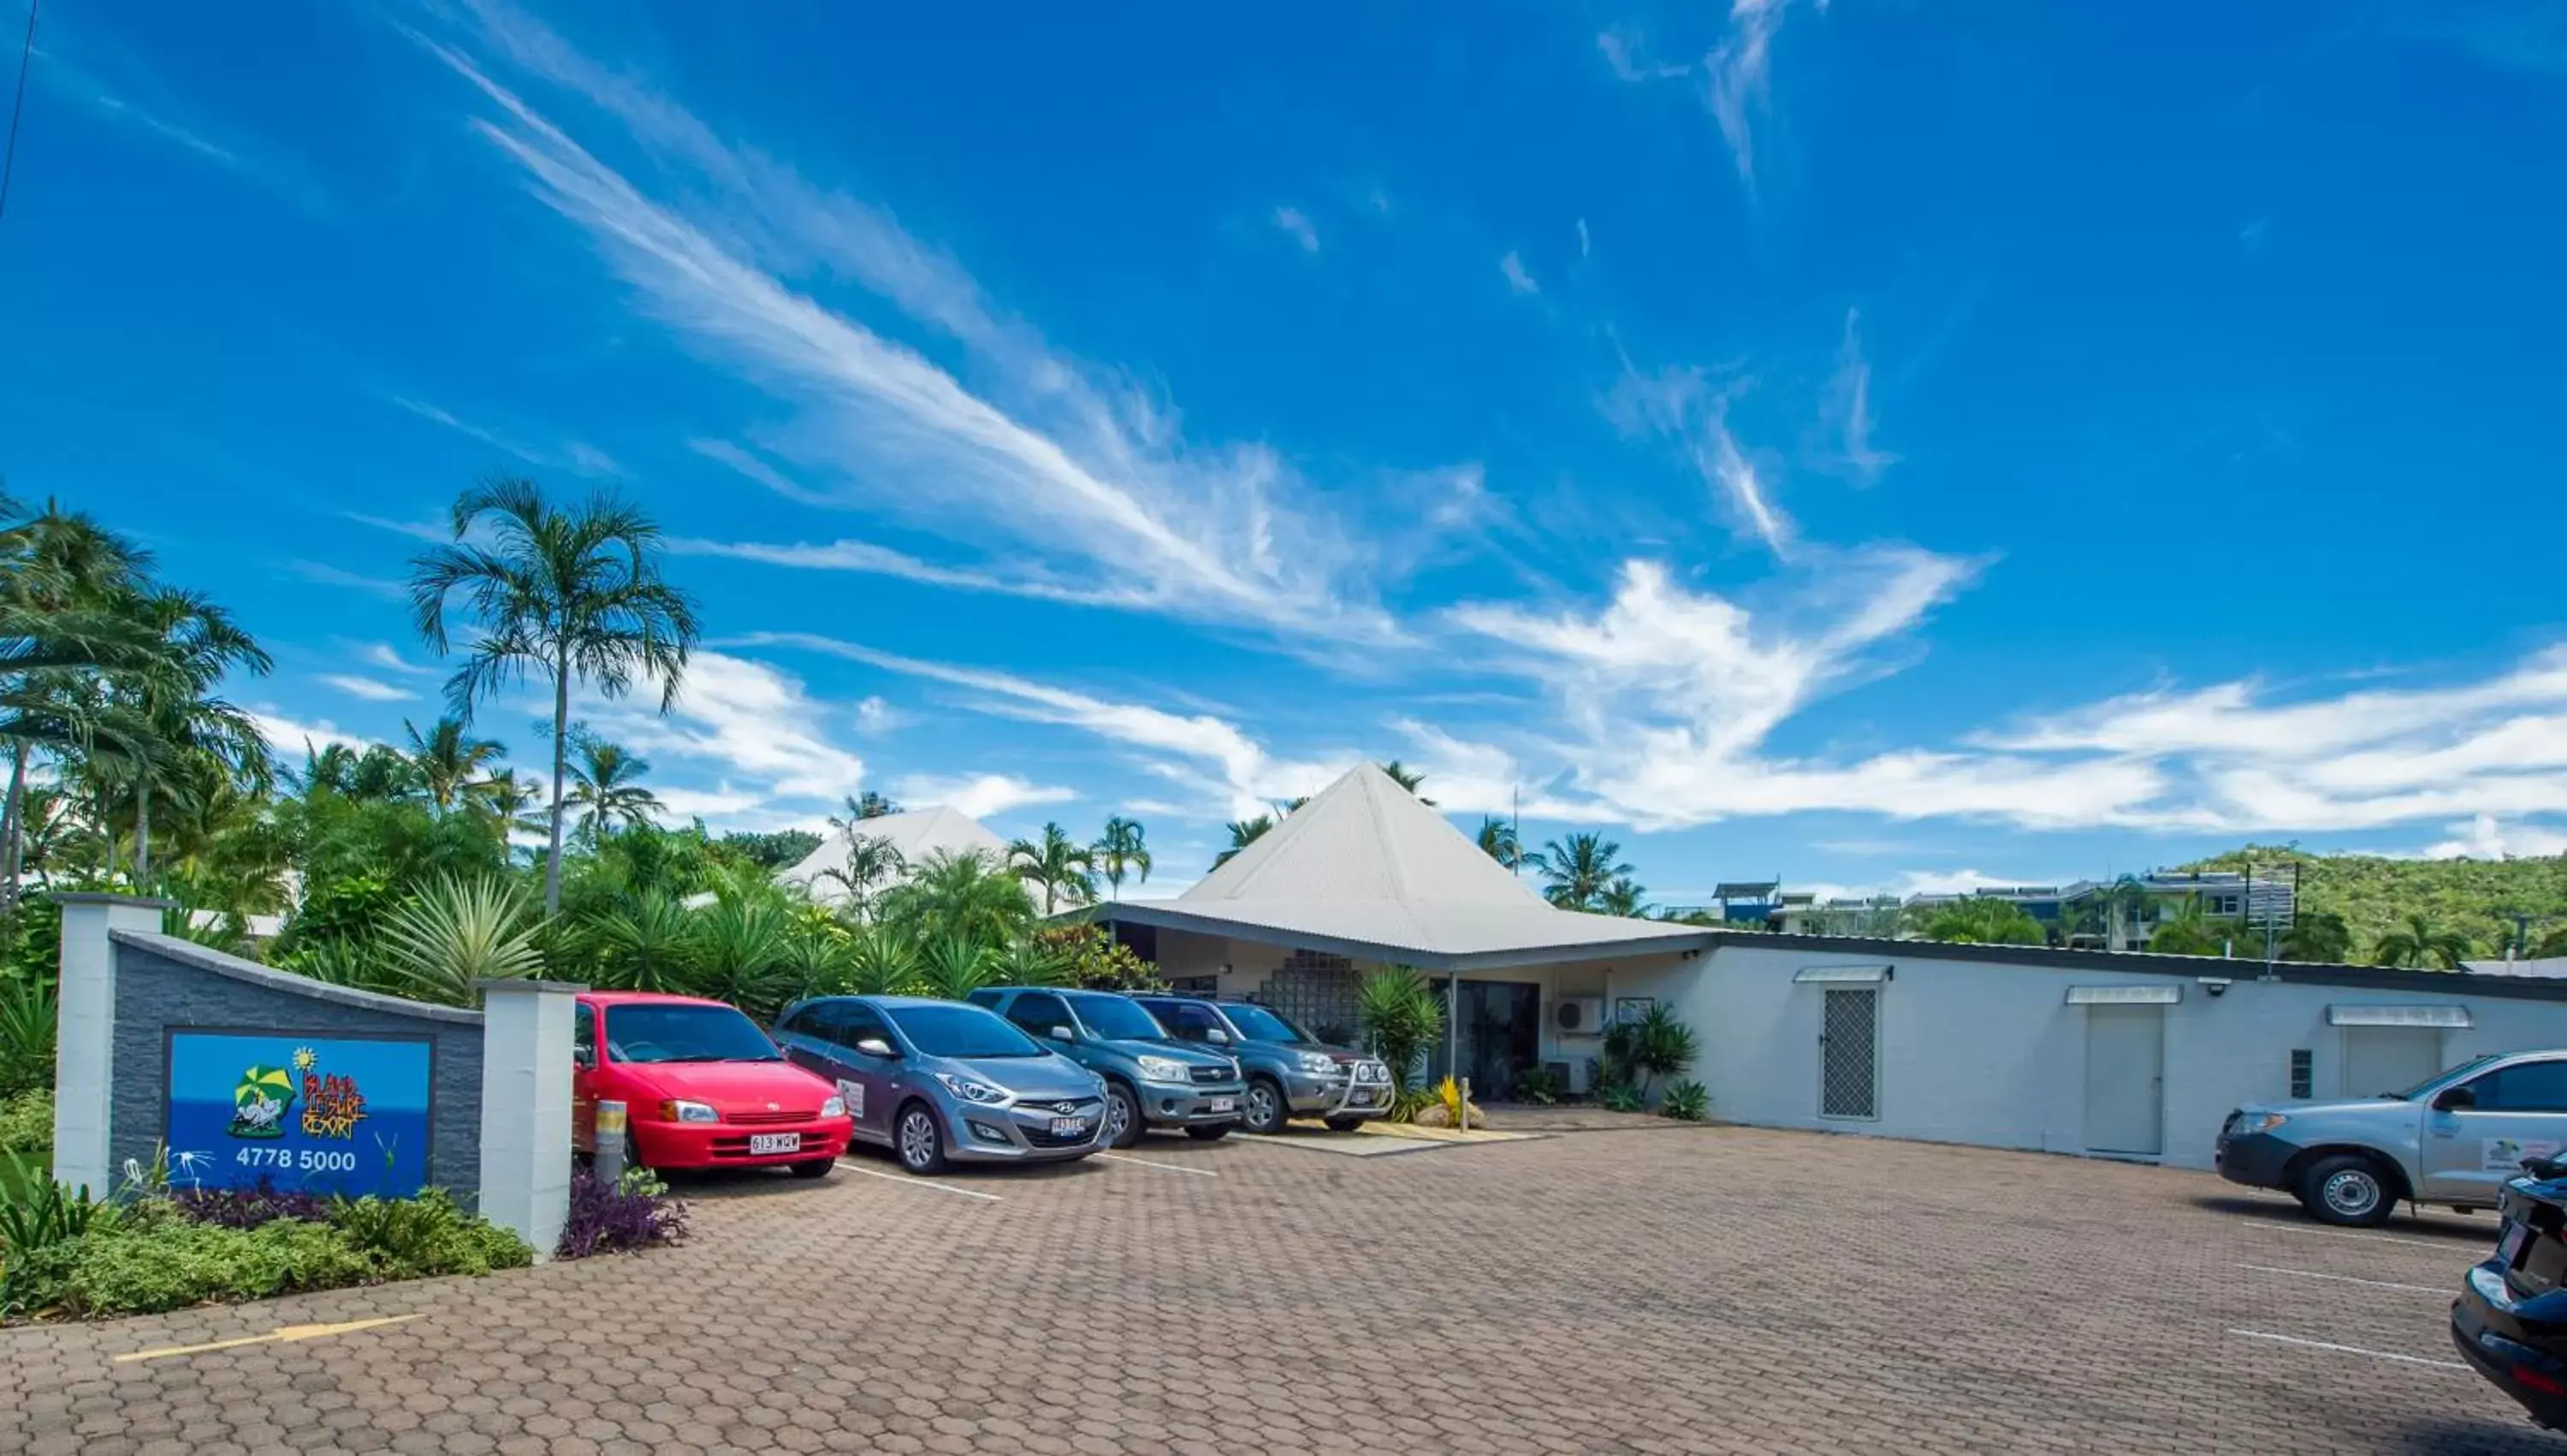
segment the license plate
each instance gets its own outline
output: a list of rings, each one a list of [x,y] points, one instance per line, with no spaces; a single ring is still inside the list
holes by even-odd
[[[1211,1098],[1208,1103],[1208,1111],[1216,1113],[1235,1111],[1236,1099],[1231,1097]]]
[[[802,1135],[798,1133],[775,1133],[771,1134],[752,1134],[749,1139],[749,1151],[752,1156],[795,1153],[801,1150]]]
[[[2528,1243],[2531,1231],[2527,1224],[2519,1222],[2509,1222],[2502,1233],[2497,1249],[2497,1260],[2509,1270],[2518,1264],[2523,1250]]]
[[[1082,1135],[1088,1130],[1090,1120],[1085,1117],[1055,1117],[1051,1119],[1050,1130],[1053,1137],[1070,1137]]]

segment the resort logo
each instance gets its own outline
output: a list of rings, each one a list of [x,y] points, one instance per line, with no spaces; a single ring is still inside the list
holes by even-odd
[[[234,1138],[275,1139],[286,1134],[288,1114],[299,1099],[303,1105],[298,1124],[306,1137],[352,1140],[358,1123],[366,1117],[366,1099],[354,1076],[319,1071],[317,1054],[309,1047],[298,1047],[291,1055],[292,1069],[256,1064],[245,1069],[233,1092],[234,1114],[226,1132]]]

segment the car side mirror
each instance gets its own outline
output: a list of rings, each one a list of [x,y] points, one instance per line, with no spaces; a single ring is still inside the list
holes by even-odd
[[[1217,1028],[1206,1028],[1203,1038],[1208,1042],[1214,1044],[1228,1044],[1232,1038],[1226,1030]]]
[[[1066,1025],[1054,1025],[1047,1030],[1047,1036],[1051,1039],[1063,1042],[1070,1042],[1076,1039],[1074,1029]]]
[[[880,1037],[869,1036],[858,1040],[853,1049],[868,1056],[884,1059],[890,1059],[898,1056],[895,1048],[886,1040]]]
[[[2437,1110],[2458,1110],[2474,1108],[2478,1100],[2472,1087],[2462,1085],[2444,1089],[2433,1098],[2432,1106]]]
[[[596,1054],[593,1047],[575,1047],[573,1053],[574,1066],[582,1070],[593,1070],[596,1064]]]

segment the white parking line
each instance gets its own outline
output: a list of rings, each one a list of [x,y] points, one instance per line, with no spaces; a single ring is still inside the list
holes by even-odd
[[[2367,1349],[2358,1347],[2254,1330],[2232,1328],[2225,1331],[2230,1335],[2419,1365],[2467,1371],[2470,1367],[2459,1361],[2434,1359]]]
[[[1163,1163],[1119,1154],[1100,1152],[1092,1155],[1097,1159],[1146,1167],[1176,1173],[1216,1178],[1220,1176],[1216,1171]]]
[[[2275,1268],[2241,1263],[2238,1268],[2263,1273],[2290,1276],[2369,1287],[2411,1292],[2448,1298],[2453,1292],[2447,1289],[2379,1281],[2332,1274]]]
[[[2391,1243],[2416,1247],[2455,1252],[2461,1247],[2456,1241],[2449,1242],[2402,1236],[2359,1233],[2340,1230],[2307,1228],[2285,1224],[2273,1224],[2249,1221],[2247,1227],[2263,1232],[2306,1235]]]
[[[999,1196],[976,1190],[960,1187],[906,1174],[896,1174],[866,1167],[841,1159],[839,1166],[851,1172],[898,1183],[991,1202],[1003,1201]]]

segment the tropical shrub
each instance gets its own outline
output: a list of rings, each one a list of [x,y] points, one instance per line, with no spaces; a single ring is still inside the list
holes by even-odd
[[[878,923],[859,928],[853,934],[848,951],[846,973],[849,992],[861,995],[888,995],[905,993],[915,987],[921,974],[921,958],[916,940],[903,928]]]
[[[1917,934],[1924,940],[1960,943],[2003,945],[2046,945],[2049,933],[2041,923],[2012,902],[1990,896],[1967,896],[1947,902],[1917,908],[1919,919]]]
[[[573,1260],[608,1253],[626,1253],[683,1242],[688,1234],[685,1205],[667,1195],[666,1187],[641,1169],[628,1170],[624,1178],[615,1184],[599,1178],[591,1168],[574,1170],[567,1216],[555,1257]]]
[[[1660,1114],[1673,1119],[1688,1121],[1702,1121],[1708,1119],[1710,1103],[1709,1089],[1698,1081],[1686,1080],[1668,1086],[1661,1101]]]
[[[1155,963],[1146,960],[1093,924],[1047,928],[1037,931],[1037,938],[1064,948],[1067,957],[1069,982],[1085,989],[1125,992],[1165,991],[1166,984]]]
[[[1388,1065],[1393,1084],[1395,1110],[1411,1086],[1418,1065],[1444,1028],[1443,1003],[1426,980],[1410,967],[1389,967],[1368,974],[1358,989],[1358,1019],[1365,1046]]]
[[[375,1276],[376,1266],[344,1233],[328,1225],[284,1219],[245,1230],[167,1219],[133,1218],[78,1240],[78,1251],[53,1289],[35,1292],[39,1308],[49,1304],[81,1315],[151,1312],[216,1301],[233,1301],[363,1283]]]
[[[1558,1075],[1548,1066],[1537,1064],[1525,1068],[1517,1073],[1513,1090],[1516,1099],[1530,1104],[1547,1106],[1557,1103],[1565,1090]]]
[[[920,975],[926,994],[952,1001],[966,1001],[973,991],[1000,983],[999,962],[987,946],[962,934],[947,934],[925,944],[921,960]]]
[[[1654,1082],[1661,1077],[1678,1075],[1690,1069],[1699,1052],[1699,1036],[1661,1003],[1639,1016],[1618,1020],[1607,1028],[1603,1043],[1602,1078],[1608,1085],[1629,1087],[1640,1105],[1645,1105]]]
[[[493,875],[472,878],[440,877],[392,912],[377,941],[388,983],[419,999],[459,1006],[474,1005],[477,980],[523,978],[538,975],[543,966],[535,944],[532,909],[520,884]]]
[[[1595,1096],[1597,1105],[1605,1110],[1619,1112],[1637,1112],[1645,1110],[1645,1099],[1638,1089],[1625,1082],[1607,1082],[1598,1087]]]
[[[414,1198],[337,1200],[330,1206],[329,1221],[353,1246],[371,1258],[383,1276],[397,1280],[459,1274],[479,1277],[495,1269],[523,1267],[532,1262],[532,1250],[513,1232],[463,1214],[441,1189],[428,1189]]]
[[[52,986],[30,982],[0,987],[0,1097],[54,1085],[58,1017],[56,997]]]
[[[239,1229],[254,1228],[279,1219],[299,1219],[312,1222],[328,1221],[332,1201],[323,1195],[275,1188],[271,1182],[263,1178],[254,1188],[188,1188],[175,1191],[170,1199],[180,1215],[194,1222]]]

